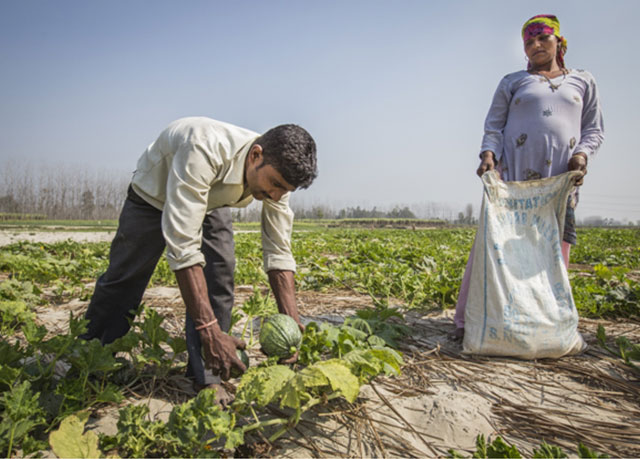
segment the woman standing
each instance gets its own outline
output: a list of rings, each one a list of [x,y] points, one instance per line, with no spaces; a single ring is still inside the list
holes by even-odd
[[[555,176],[571,170],[580,170],[583,174],[576,182],[576,187],[582,184],[589,158],[595,153],[603,141],[604,133],[602,115],[595,81],[590,72],[565,68],[564,58],[567,48],[567,41],[560,33],[560,23],[554,15],[537,15],[528,20],[521,28],[525,54],[528,61],[527,69],[506,75],[499,83],[485,122],[485,129],[480,156],[481,162],[477,170],[479,177],[488,170],[497,169],[504,181],[522,181]],[[568,268],[570,247],[576,244],[575,215],[577,192],[568,201],[563,239],[562,251],[565,264]],[[468,296],[471,268],[473,261],[470,256],[461,286],[454,321],[456,325],[456,337],[462,337],[464,333],[464,313]]]

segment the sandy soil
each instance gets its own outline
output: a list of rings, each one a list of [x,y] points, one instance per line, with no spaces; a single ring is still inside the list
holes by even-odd
[[[543,440],[561,447],[574,457],[578,441],[612,457],[640,457],[640,378],[619,360],[609,355],[597,345],[595,334],[599,324],[603,324],[610,336],[626,335],[634,342],[640,342],[640,323],[581,320],[579,328],[590,348],[580,356],[530,361],[502,358],[470,357],[461,354],[461,343],[451,338],[453,310],[423,314],[409,310],[404,316],[413,333],[401,345],[405,361],[402,375],[394,378],[379,378],[363,388],[356,404],[332,403],[306,414],[295,429],[272,445],[257,437],[239,454],[244,456],[303,457],[402,457],[446,456],[450,447],[467,454],[475,450],[474,442],[478,433],[494,439],[497,434],[518,447],[524,456],[530,456]],[[299,308],[304,319],[338,323],[358,309],[372,306],[370,298],[350,291],[328,293],[298,292]],[[163,326],[173,335],[183,335],[184,307],[176,287],[148,288],[143,301],[166,316]],[[149,403],[153,415],[164,420],[173,405],[195,395],[186,378],[176,377],[168,386],[157,392],[132,396],[129,403]],[[72,299],[63,303],[39,308],[36,319],[52,333],[66,332],[70,310],[75,315],[83,314],[87,301]],[[113,435],[117,418],[117,409],[109,407],[92,420],[92,428]],[[251,286],[237,286],[236,305],[240,305],[254,292]],[[252,359],[258,359],[259,351],[254,347],[248,351]],[[110,237],[105,233],[85,233],[87,237]],[[233,331],[239,333],[243,324],[239,323]],[[46,233],[47,242],[55,235]],[[272,413],[277,414],[278,408],[272,406]],[[69,237],[80,237],[78,232]]]
[[[71,240],[81,242],[108,242],[112,241],[116,231],[37,231],[39,232],[31,231],[7,229],[0,229],[0,246],[8,245],[20,241],[36,242],[51,243],[63,241],[70,239]]]
[[[307,414],[295,429],[271,446],[258,437],[241,455],[285,457],[403,457],[446,456],[450,447],[467,454],[475,450],[475,438],[479,433],[492,438],[499,435],[529,457],[542,441],[561,446],[567,453],[574,453],[579,440],[602,453],[615,457],[640,457],[640,380],[618,359],[612,358],[597,346],[595,336],[598,324],[603,323],[610,335],[624,334],[636,342],[640,342],[640,324],[582,320],[579,329],[590,345],[586,353],[557,360],[523,361],[505,358],[468,357],[461,354],[461,342],[451,339],[453,311],[441,311],[424,315],[413,312],[406,312],[406,320],[414,332],[401,343],[405,361],[402,376],[394,378],[379,378],[363,388],[357,403],[337,402]],[[330,293],[299,292],[299,306],[304,319],[337,323],[360,308],[371,306],[370,298],[346,291]],[[184,308],[176,287],[148,288],[143,301],[166,316],[163,326],[172,334],[181,336],[184,319]],[[187,379],[178,377],[162,393],[142,394],[129,400],[133,403],[148,403],[154,416],[164,420],[173,405],[195,395]],[[66,332],[69,310],[75,315],[84,313],[87,302],[75,299],[67,303],[39,308],[37,318],[53,333]],[[93,428],[113,435],[118,411],[110,407],[93,420]],[[236,305],[242,304],[254,291],[251,286],[238,286],[236,290]],[[255,346],[248,351],[253,361],[262,358]],[[244,323],[239,323],[233,331],[238,335]]]

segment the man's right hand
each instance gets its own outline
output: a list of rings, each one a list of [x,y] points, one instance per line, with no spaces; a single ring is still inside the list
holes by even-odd
[[[195,265],[175,271],[176,277],[187,311],[200,333],[206,368],[211,368],[214,374],[219,374],[223,380],[229,380],[231,368],[234,366],[243,372],[246,371],[246,366],[237,358],[236,348],[243,350],[246,346],[244,342],[223,332],[216,320],[209,300],[206,282],[202,267],[199,265]]]
[[[495,169],[495,154],[491,151],[484,151],[481,155],[481,162],[476,172],[480,178],[487,171]]]
[[[219,374],[222,380],[227,380],[230,378],[231,370],[234,366],[243,373],[248,369],[237,356],[236,349],[244,350],[246,346],[245,342],[221,331],[216,324],[200,330],[203,353],[206,367],[211,369],[214,374]]]

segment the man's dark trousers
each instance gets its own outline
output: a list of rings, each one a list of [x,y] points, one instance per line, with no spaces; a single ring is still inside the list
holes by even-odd
[[[118,229],[111,245],[109,267],[97,280],[95,290],[85,316],[89,321],[87,333],[81,336],[86,339],[99,338],[104,345],[111,342],[127,333],[130,327],[128,320],[133,318],[155,268],[166,246],[161,227],[162,212],[141,199],[130,187],[120,216]],[[231,322],[231,314],[234,298],[234,280],[235,258],[231,213],[229,208],[219,208],[207,214],[203,223],[202,251],[206,262],[204,272],[213,311],[223,331],[228,332]],[[201,353],[200,337],[191,318],[186,314],[186,337],[189,360],[187,373],[196,383],[205,385],[215,381],[212,374],[205,368]]]

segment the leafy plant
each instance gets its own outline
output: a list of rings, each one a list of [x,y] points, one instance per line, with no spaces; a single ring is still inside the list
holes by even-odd
[[[32,306],[41,303],[40,297],[41,291],[36,285],[29,281],[22,281],[12,278],[0,282],[0,300],[22,301],[27,305]]]
[[[605,328],[600,324],[597,331],[597,338],[601,347],[602,347],[614,356],[622,358],[626,365],[630,366],[636,372],[640,373],[640,366],[636,365],[633,361],[640,361],[640,344],[633,344],[626,336],[618,336],[615,341],[617,348],[615,349],[610,348],[606,343],[607,339]]]
[[[246,427],[244,432],[276,425],[281,426],[270,438],[271,442],[299,423],[301,414],[317,405],[341,397],[350,402],[355,400],[362,384],[381,374],[399,374],[402,363],[402,359],[399,353],[385,346],[372,346],[369,341],[370,335],[352,326],[344,324],[338,327],[312,322],[306,326],[300,350],[300,361],[305,367],[296,372],[283,365],[274,365],[269,362],[258,367],[250,368],[243,376],[238,387],[234,407],[238,412],[249,413],[256,422]],[[271,403],[276,403],[285,408],[291,408],[295,412],[287,419],[273,419],[266,421],[258,421],[257,410]],[[370,331],[368,323],[362,319],[357,319],[363,322],[353,322],[363,326]]]
[[[604,459],[609,457],[605,454],[601,454],[585,446],[581,441],[578,446],[578,457],[582,458],[591,459]]]
[[[102,436],[101,445],[104,450],[117,449],[120,454],[127,457],[217,457],[219,447],[231,449],[243,443],[243,431],[235,426],[235,415],[223,410],[215,403],[215,390],[202,390],[195,398],[173,408],[167,423],[148,420],[149,408],[145,405],[130,405],[120,410],[118,425],[118,433],[113,436]]]
[[[61,422],[60,427],[49,435],[49,443],[54,453],[61,458],[90,458],[103,457],[98,447],[99,438],[97,434],[91,431],[84,433],[84,427],[89,416],[89,412],[83,411],[70,416],[66,418]]]
[[[0,300],[0,334],[7,336],[13,335],[17,327],[24,323],[34,320],[34,314],[23,301],[6,301]]]
[[[241,336],[243,340],[249,326],[249,346],[253,345],[254,333],[254,318],[260,317],[260,324],[259,328],[262,329],[264,318],[277,313],[277,309],[275,301],[267,294],[263,295],[258,287],[254,286],[253,294],[244,302],[241,308],[247,319],[244,325]]]
[[[319,403],[326,402],[339,397],[343,397],[348,401],[353,402],[359,393],[360,385],[357,377],[351,372],[349,367],[344,361],[337,359],[317,362],[295,373],[285,366],[280,365],[251,368],[243,377],[238,387],[234,408],[240,412],[250,412],[256,420],[255,408],[263,407],[270,403],[277,403],[282,407],[292,408],[295,412],[287,419],[275,419],[268,421],[259,421],[244,428],[245,432],[266,427],[270,425],[281,425],[280,429],[270,437],[269,441],[274,441],[299,422],[301,414]]]
[[[549,458],[560,459],[568,457],[562,449],[557,446],[550,445],[543,441],[542,442],[539,449],[534,448],[533,453],[533,458],[544,459]]]
[[[30,381],[24,381],[14,385],[7,391],[3,393],[0,399],[0,405],[3,409],[2,416],[0,420],[0,451],[6,452],[6,457],[11,457],[17,444],[21,446],[25,453],[36,451],[42,448],[42,443],[35,441],[33,435],[35,429],[45,424],[44,412],[39,405],[39,393],[32,393]]]
[[[402,303],[405,307],[425,309],[448,307],[454,303],[474,233],[472,229],[432,231],[328,229],[295,233],[291,248],[298,263],[297,286],[304,290],[348,289],[370,295],[376,308],[360,311],[338,326],[310,323],[305,330],[298,363],[289,369],[270,360],[259,367],[253,367],[241,378],[242,392],[228,419],[209,411],[210,400],[201,400],[202,405],[177,408],[173,424],[149,421],[143,408],[129,408],[121,416],[121,438],[101,439],[102,450],[134,456],[173,455],[216,455],[242,441],[246,432],[274,427],[273,439],[295,426],[303,412],[336,398],[352,400],[361,385],[381,374],[398,374],[403,358],[393,348],[408,331],[399,312],[388,305]],[[43,449],[48,432],[68,430],[69,415],[122,400],[122,389],[143,383],[149,388],[184,367],[178,356],[184,352],[184,340],[172,338],[163,328],[163,319],[157,312],[141,310],[129,333],[107,346],[76,339],[84,330],[84,320],[69,317],[70,332],[49,336],[45,327],[35,325],[31,311],[32,306],[88,293],[85,286],[107,267],[109,244],[64,242],[52,244],[20,243],[0,247],[0,270],[6,278],[0,282],[0,453],[9,455],[19,450],[25,454]],[[640,317],[640,288],[636,274],[640,267],[640,230],[580,229],[580,243],[572,252],[572,262],[580,265],[570,273],[574,299],[581,315],[595,317]],[[254,294],[233,317],[249,316],[243,335],[254,325],[254,318],[272,314],[276,309],[272,297],[261,293],[269,283],[262,267],[260,236],[256,233],[237,233],[236,247],[239,260],[236,283],[254,284]],[[602,329],[602,345],[632,368],[637,368],[638,348],[625,337],[608,341]],[[175,285],[175,277],[163,257],[153,275],[151,284]],[[514,454],[509,445],[494,442],[477,445],[484,454]],[[548,457],[562,457],[562,449],[544,443],[533,453]],[[281,418],[265,419],[265,405],[279,404],[286,414]],[[218,440],[198,437],[207,428],[219,432]],[[83,415],[77,413],[74,434],[80,440]],[[599,457],[596,453],[579,444],[578,454],[584,457]],[[193,417],[211,416],[210,425],[195,424]],[[243,427],[235,425],[235,416],[242,417]],[[21,333],[19,341],[8,337]]]
[[[474,458],[522,458],[521,453],[515,445],[508,445],[499,435],[491,442],[487,441],[482,433],[476,437],[476,449],[471,456]],[[567,454],[559,447],[547,444],[544,440],[539,448],[533,448],[533,458],[568,458]],[[608,456],[595,452],[584,445],[580,442],[577,448],[577,455],[581,458],[591,458],[598,459],[607,458]],[[448,450],[449,457],[456,458],[462,458],[467,457],[453,449]]]

